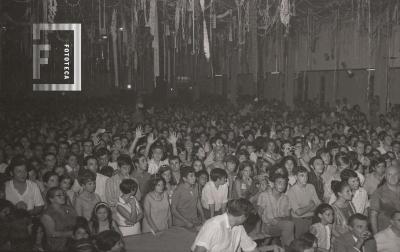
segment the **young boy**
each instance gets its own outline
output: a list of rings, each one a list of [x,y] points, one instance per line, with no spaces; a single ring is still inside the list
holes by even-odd
[[[309,163],[311,169],[309,169],[308,178],[308,183],[312,184],[313,185],[320,200],[320,201],[324,201],[324,184],[323,180],[322,175],[324,172],[325,168],[324,163],[321,157],[317,156],[312,158],[311,159]]]
[[[293,219],[295,226],[295,237],[298,238],[303,234],[308,231],[309,227],[312,223],[312,218],[314,209],[321,203],[316,193],[315,189],[313,185],[307,183],[308,177],[308,170],[302,166],[298,166],[293,171],[297,178],[296,184],[292,186],[289,190],[287,194],[289,198],[289,202]]]
[[[132,177],[136,179],[138,181],[138,185],[140,190],[143,195],[145,195],[150,191],[149,186],[149,182],[151,178],[151,175],[147,172],[148,170],[148,161],[147,159],[144,155],[140,154],[134,159],[135,169],[132,173]]]
[[[271,235],[276,235],[281,237],[281,243],[285,246],[289,246],[294,239],[294,224],[290,219],[290,215],[289,198],[285,193],[288,181],[288,178],[284,175],[278,173],[273,175],[270,180],[272,183],[272,189],[260,193],[257,203],[258,208],[258,212],[261,217],[263,225],[262,226],[262,231],[267,233]]]
[[[227,179],[227,174],[225,170],[218,168],[212,170],[210,175],[211,181],[207,182],[203,189],[202,194],[201,200],[204,211],[206,218],[211,218],[217,215],[224,213],[226,209],[226,205],[228,201],[228,184],[226,183]]]
[[[227,177],[228,183],[228,199],[232,199],[232,194],[234,182],[237,176],[237,170],[239,161],[238,160],[236,157],[231,155],[231,156],[226,157],[225,162],[225,169],[228,175],[228,179]]]
[[[196,227],[200,224],[205,220],[203,211],[200,200],[198,188],[196,184],[195,170],[191,167],[186,166],[181,168],[181,177],[183,182],[178,185],[173,194],[172,199],[171,206],[173,218],[173,225],[178,226],[190,228]],[[200,215],[201,219],[199,219],[198,212]]]
[[[97,203],[101,201],[100,196],[95,193],[96,185],[95,176],[90,170],[85,170],[78,176],[78,180],[83,190],[80,195],[76,197],[75,206],[76,211],[78,216],[84,216],[89,222],[94,207]]]
[[[164,160],[162,160],[164,154],[163,147],[160,145],[155,145],[152,149],[152,158],[148,160],[148,173],[150,173],[152,175],[157,173],[160,167],[164,165],[168,165],[169,163],[168,159]],[[145,147],[147,148],[147,146],[151,145],[151,143],[147,143],[149,144]]]

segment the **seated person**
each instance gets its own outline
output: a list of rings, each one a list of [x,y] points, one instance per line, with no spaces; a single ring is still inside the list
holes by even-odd
[[[391,225],[387,228],[375,234],[375,238],[377,245],[377,251],[380,252],[395,252],[399,251],[400,247],[400,211],[395,211],[392,215],[391,221]]]
[[[216,215],[224,213],[226,209],[226,204],[228,201],[228,186],[226,182],[227,180],[227,175],[226,171],[220,168],[216,168],[211,171],[210,178],[212,179],[208,182],[207,182],[203,189],[201,199],[203,210],[205,214],[206,218],[211,218]]]

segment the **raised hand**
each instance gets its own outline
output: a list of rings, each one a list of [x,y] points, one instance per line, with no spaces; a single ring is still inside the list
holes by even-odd
[[[176,144],[176,143],[178,139],[177,133],[175,132],[170,132],[169,139],[168,137],[168,142],[170,142],[172,144]]]
[[[135,139],[139,139],[143,137],[144,135],[144,134],[143,130],[141,126],[138,126],[135,131]]]
[[[154,137],[153,133],[150,133],[147,138],[147,143],[151,145],[152,144],[157,141],[157,138]]]

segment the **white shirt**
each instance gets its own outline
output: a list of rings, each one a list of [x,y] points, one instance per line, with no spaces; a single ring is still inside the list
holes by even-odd
[[[169,165],[169,163],[168,159],[166,159],[162,161],[158,162],[160,163],[158,164],[153,160],[155,159],[150,159],[148,162],[148,173],[150,173],[152,175],[158,173],[159,168],[164,165]]]
[[[29,180],[26,180],[27,187],[26,188],[25,192],[21,195],[15,188],[12,180],[5,182],[5,191],[6,199],[13,203],[14,205],[21,201],[25,202],[27,206],[27,211],[31,210],[35,207],[43,206],[44,202],[38,186],[37,185],[37,184]]]
[[[257,245],[247,234],[243,226],[242,225],[231,227],[228,220],[228,216],[226,213],[221,215],[216,216],[207,221],[202,227],[197,236],[192,246],[191,250],[194,251],[197,245],[206,248],[208,252],[229,252],[250,251],[254,250],[257,246]]]
[[[223,204],[228,202],[228,182],[223,185],[222,185],[217,188],[214,182],[212,181],[208,181],[210,182],[207,182],[203,189],[202,194],[201,201],[202,205],[205,209],[209,209],[209,205],[214,204],[215,204],[215,211],[219,211],[221,208]]]
[[[400,249],[400,237],[395,234],[391,228],[392,227],[389,227],[375,234],[375,238],[377,245],[377,252],[398,252]]]

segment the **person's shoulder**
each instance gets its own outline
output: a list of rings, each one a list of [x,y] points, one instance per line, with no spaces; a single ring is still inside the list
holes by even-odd
[[[96,175],[101,181],[105,181],[109,179],[110,178],[100,173],[96,173],[98,174]]]
[[[39,190],[39,185],[38,187],[37,183],[34,182],[29,180],[26,180],[27,185],[30,191],[31,190],[37,190],[35,189]]]

